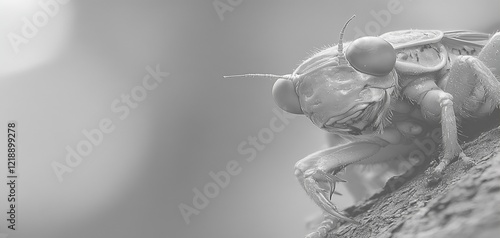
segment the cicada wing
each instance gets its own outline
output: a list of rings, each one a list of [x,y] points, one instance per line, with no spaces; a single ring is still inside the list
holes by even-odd
[[[483,33],[470,31],[460,30],[450,31],[444,32],[444,35],[442,39],[442,43],[448,48],[455,49],[464,49],[464,47],[472,53],[472,55],[477,55],[480,51],[488,42],[491,36],[490,34]],[[474,50],[474,52],[471,51]]]
[[[489,40],[491,36],[490,34],[485,33],[477,32],[462,30],[457,30],[455,31],[448,31],[444,32],[444,35],[443,40],[446,40],[448,44],[448,42],[457,42],[470,44],[480,46],[484,46]]]

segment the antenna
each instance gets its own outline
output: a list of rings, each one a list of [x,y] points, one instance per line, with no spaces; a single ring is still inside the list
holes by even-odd
[[[355,18],[356,15],[353,15],[345,24],[342,29],[340,35],[339,42],[337,48],[338,46],[339,58],[339,65],[346,65],[347,63],[345,57],[345,55],[343,51],[343,38],[345,30],[350,21],[354,18]]]
[[[236,75],[222,76],[225,78],[229,78],[250,77],[256,77],[277,78],[282,78],[290,80],[293,80],[300,77],[302,75],[293,74],[295,75],[289,75],[291,74],[286,75],[264,74],[242,74],[240,75]],[[347,61],[345,57],[345,55],[343,51],[343,38],[345,30],[350,21],[356,16],[354,15],[346,22],[341,31],[338,45],[339,59],[339,65],[347,65]],[[311,73],[309,72],[308,72],[304,74]]]
[[[240,75],[236,75],[222,76],[225,78],[230,78],[247,77],[259,77],[276,78],[282,78],[290,80],[292,80],[297,77],[293,77],[292,75],[284,75],[266,74],[244,74]]]

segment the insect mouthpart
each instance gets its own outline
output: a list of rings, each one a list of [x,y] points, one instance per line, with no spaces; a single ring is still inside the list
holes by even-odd
[[[327,131],[332,132],[344,134],[346,133],[350,135],[361,135],[364,128],[361,129],[352,125],[344,123],[335,123],[332,125],[328,125],[323,128],[327,130]]]
[[[364,104],[359,104],[354,107],[346,113],[339,116],[335,116],[331,118],[324,124],[323,128],[330,132],[334,132],[347,133],[353,135],[360,135],[361,133],[370,123],[366,123],[365,110],[370,107],[373,103],[362,103]],[[359,125],[364,124],[361,129],[353,125]]]
[[[387,88],[384,88],[382,96],[381,94],[380,100],[368,102],[360,103],[356,105],[341,115],[332,117],[321,128],[329,132],[354,135],[360,135],[365,131],[375,131],[382,132],[385,126],[390,122],[392,115],[390,108],[391,95],[393,95],[395,84]]]

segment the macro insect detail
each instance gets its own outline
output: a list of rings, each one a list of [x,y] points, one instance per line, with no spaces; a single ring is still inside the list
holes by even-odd
[[[362,37],[350,42],[343,42],[344,31],[354,16],[345,23],[341,31],[339,43],[335,46],[324,49],[307,59],[289,75],[254,74],[238,75],[226,77],[264,77],[277,78],[272,90],[276,104],[282,109],[290,113],[305,115],[318,127],[342,138],[345,142],[311,154],[295,163],[295,174],[300,184],[313,201],[324,211],[326,219],[315,232],[306,237],[326,237],[333,228],[333,218],[361,224],[338,211],[332,200],[337,182],[346,182],[337,175],[348,165],[378,163],[401,154],[401,148],[414,138],[424,133],[429,125],[440,125],[442,132],[442,156],[430,176],[430,180],[440,179],[448,164],[458,156],[463,163],[474,164],[463,152],[458,142],[457,124],[464,119],[485,117],[500,106],[500,32],[493,35],[469,31],[405,30],[389,32],[377,37],[371,36]]]

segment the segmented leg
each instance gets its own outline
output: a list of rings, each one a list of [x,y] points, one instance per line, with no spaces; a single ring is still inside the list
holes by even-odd
[[[345,170],[345,172],[342,176],[349,182],[345,184],[345,187],[349,193],[354,199],[355,201],[359,201],[364,198],[370,195],[370,187],[369,182],[373,182],[373,178],[369,178],[355,171],[349,166]],[[401,156],[405,157],[411,151],[417,150],[419,148],[412,148],[408,145],[403,145],[397,144],[398,151],[388,146],[382,149],[378,153],[373,155],[367,160],[360,161],[361,164],[391,163],[396,160],[399,160]],[[402,121],[393,121],[394,129],[400,132],[401,136],[410,140],[415,137],[420,135],[424,131],[424,127],[416,121],[404,120]],[[330,133],[327,136],[328,146],[335,146],[341,144],[347,143],[348,141],[336,134]],[[407,113],[410,111],[409,105],[405,102],[399,101],[398,104],[406,104],[395,109],[396,112]],[[385,133],[391,133],[391,129],[387,128]],[[398,148],[409,148],[402,151]],[[317,226],[321,222],[316,222]],[[404,143],[404,140],[400,141]]]
[[[327,218],[321,224],[317,230],[307,237],[324,237],[334,228],[337,221],[331,220],[336,218],[342,220],[358,224],[359,223],[341,213],[331,201],[333,194],[341,195],[334,190],[337,182],[347,182],[336,175],[348,165],[358,163],[372,163],[381,162],[382,157],[385,160],[397,157],[398,152],[388,151],[383,152],[389,146],[396,145],[402,142],[403,135],[419,135],[422,131],[422,126],[414,122],[405,122],[395,122],[395,126],[386,128],[382,134],[374,134],[357,137],[355,142],[337,135],[330,135],[329,142],[334,146],[314,153],[297,162],[295,166],[295,173],[300,183],[306,192],[312,199],[323,211]]]
[[[355,163],[368,158],[379,151],[383,147],[389,143],[382,140],[374,140],[372,141],[360,141],[350,142],[319,151],[312,154],[297,162],[295,166],[295,173],[300,183],[306,192],[319,207],[327,214],[342,220],[354,223],[359,223],[341,213],[331,201],[332,195],[336,193],[335,190],[336,183],[346,181],[336,176],[336,174],[349,164]],[[333,227],[326,225],[331,223],[327,219],[315,232],[311,233],[309,237],[324,237]]]
[[[447,165],[457,156],[469,165],[471,166],[472,160],[463,153],[458,141],[458,137],[455,113],[454,110],[453,97],[452,95],[441,90],[432,90],[426,94],[422,102],[422,106],[423,110],[428,109],[438,103],[441,110],[440,114],[442,133],[443,155],[438,166],[435,167],[432,175],[431,180],[439,179]]]
[[[500,83],[493,72],[500,73],[500,55],[499,51],[500,43],[500,34],[496,33],[479,54],[477,58],[473,56],[458,56],[451,67],[448,81],[443,90],[436,88],[428,91],[421,101],[422,114],[432,117],[438,114],[441,121],[443,140],[443,156],[440,162],[433,172],[431,180],[438,179],[446,167],[454,157],[458,156],[470,165],[472,164],[472,160],[463,153],[458,142],[457,129],[455,113],[463,118],[474,117],[479,117],[490,114],[495,108],[500,106]],[[437,105],[439,105],[440,110],[437,110]]]

